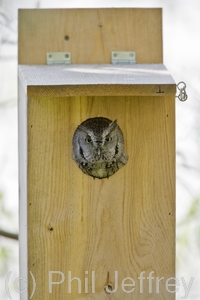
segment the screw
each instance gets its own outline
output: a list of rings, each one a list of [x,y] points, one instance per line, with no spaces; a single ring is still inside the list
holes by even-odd
[[[65,54],[65,58],[69,58],[69,54]]]
[[[116,57],[117,57],[117,53],[114,53],[113,56]]]

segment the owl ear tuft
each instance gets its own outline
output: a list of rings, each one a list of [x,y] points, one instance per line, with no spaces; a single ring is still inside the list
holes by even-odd
[[[108,128],[110,132],[111,131],[114,130],[118,125],[117,124],[117,119],[115,120],[109,124]]]

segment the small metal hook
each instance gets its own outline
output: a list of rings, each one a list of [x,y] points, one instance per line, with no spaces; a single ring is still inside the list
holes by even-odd
[[[188,96],[186,92],[186,84],[182,81],[177,84],[177,88],[180,92],[179,93],[176,97],[182,102],[186,101],[188,98]]]

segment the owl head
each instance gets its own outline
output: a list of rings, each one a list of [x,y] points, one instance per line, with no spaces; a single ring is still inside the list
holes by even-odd
[[[118,125],[116,120],[112,121],[106,118],[98,117],[100,118],[92,118],[88,119],[79,125],[74,135],[73,140],[74,152],[75,156],[81,156],[83,160],[91,163],[96,161],[100,161],[111,160],[117,154],[118,150],[118,146],[117,146],[119,139],[118,133],[119,129]]]
[[[77,128],[74,134],[73,139],[73,158],[82,170],[86,173],[94,177],[107,177],[108,170],[112,165],[112,173],[118,169],[121,164],[125,164],[126,157],[124,155],[124,144],[123,135],[118,125],[117,124],[117,120],[113,121],[103,117],[98,117],[94,118],[90,118],[81,123]],[[121,156],[123,161],[120,165]],[[99,173],[95,176],[95,172]],[[111,172],[110,168],[109,172]]]

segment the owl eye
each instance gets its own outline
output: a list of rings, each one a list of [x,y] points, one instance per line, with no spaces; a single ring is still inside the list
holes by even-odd
[[[108,142],[112,140],[112,138],[107,136],[105,139],[106,142]]]
[[[92,141],[93,140],[89,137],[85,138],[85,140],[87,143],[91,143]]]

